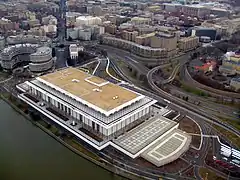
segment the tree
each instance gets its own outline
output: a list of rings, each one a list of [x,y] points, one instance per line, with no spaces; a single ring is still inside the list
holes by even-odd
[[[73,40],[72,37],[69,36],[68,39],[68,41],[72,41]]]

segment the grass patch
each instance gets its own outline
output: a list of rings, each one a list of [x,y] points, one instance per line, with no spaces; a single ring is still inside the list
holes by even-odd
[[[64,140],[65,142],[80,152],[83,153],[88,156],[96,160],[98,160],[98,156],[91,152],[87,150],[80,144],[76,140],[71,138],[65,137]]]
[[[181,88],[187,92],[200,96],[204,97],[208,97],[210,95],[200,90],[193,87],[187,85],[182,82],[181,83]]]
[[[233,120],[224,118],[218,116],[218,117],[220,120],[229,124],[235,128],[240,131],[240,121],[236,119],[237,120]]]
[[[228,139],[235,145],[239,148],[240,148],[240,144],[239,137],[233,133],[224,129],[223,128],[216,125],[213,125],[214,128],[224,136]]]
[[[201,167],[199,170],[199,172],[200,176],[204,179],[211,180],[225,180],[225,179],[219,176],[214,172],[206,168]]]
[[[59,131],[58,130],[55,126],[51,125],[51,128],[50,126],[49,130],[56,135],[58,135]]]
[[[48,128],[48,124],[44,121],[43,120],[39,120],[38,123],[43,126],[43,127]]]
[[[0,71],[0,81],[2,81],[9,78],[10,77],[8,73]]]
[[[116,73],[112,67],[109,67],[109,73],[113,76],[121,80],[122,78]]]

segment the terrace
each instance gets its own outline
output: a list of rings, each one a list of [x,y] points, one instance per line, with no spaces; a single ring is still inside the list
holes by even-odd
[[[114,139],[114,143],[121,147],[132,154],[135,154],[150,144],[155,140],[158,138],[167,131],[176,125],[176,123],[165,118],[161,116],[156,116],[143,123],[130,131],[121,136],[115,140]]]

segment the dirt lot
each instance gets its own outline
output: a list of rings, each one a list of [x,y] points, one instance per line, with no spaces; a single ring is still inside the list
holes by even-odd
[[[188,117],[184,117],[181,121],[180,119],[179,125],[179,129],[183,130],[184,131],[189,133],[198,134],[200,135],[200,130],[197,124],[189,118]],[[201,140],[201,137],[199,136],[192,136],[192,143],[191,143],[194,147],[198,148],[200,144]]]
[[[199,172],[202,178],[205,178],[211,180],[224,180],[225,178],[220,177],[216,175],[217,174],[212,171],[206,168],[200,168]]]
[[[180,129],[188,133],[200,134],[200,130],[197,124],[189,118],[188,117],[184,117],[179,123],[179,129]]]
[[[188,177],[194,177],[194,168],[193,167],[183,173],[182,175]]]

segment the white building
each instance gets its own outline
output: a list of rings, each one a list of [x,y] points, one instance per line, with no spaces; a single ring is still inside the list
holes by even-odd
[[[83,51],[83,47],[81,46],[76,45],[78,44],[72,44],[69,46],[69,50],[71,59],[77,59],[78,57],[78,53],[79,51]]]
[[[191,140],[191,136],[184,132],[178,129],[178,123],[159,115],[152,117],[153,113],[153,106],[157,101],[153,99],[95,76],[93,76],[75,68],[67,68],[45,75],[38,77],[34,80],[26,82],[16,86],[21,92],[18,97],[57,124],[77,137],[98,150],[101,150],[109,145],[115,148],[131,158],[135,158],[140,156],[149,161],[157,166],[161,166],[175,160],[188,150]]]
[[[5,45],[5,38],[2,36],[0,36],[0,50],[4,49]]]
[[[32,81],[28,81],[25,83],[28,87],[27,97],[23,93],[19,96],[21,99],[34,106],[32,103],[27,100],[29,95],[38,99],[42,102],[49,104],[51,108],[65,115],[71,119],[68,124],[59,118],[51,118],[57,123],[68,129],[72,129],[71,123],[74,121],[77,124],[86,129],[91,129],[91,132],[100,136],[104,141],[97,143],[89,137],[85,136],[88,140],[97,145],[96,148],[100,148],[99,145],[103,145],[105,141],[119,133],[125,131],[129,125],[133,123],[142,117],[149,114],[151,106],[157,102],[152,99],[109,82],[103,79],[89,75],[80,70],[73,68],[68,68],[56,72],[39,77]],[[83,133],[74,130],[79,136]]]
[[[43,28],[46,33],[56,33],[57,30],[57,26],[55,25],[44,25]]]
[[[89,16],[80,16],[76,18],[76,24],[74,25],[78,26],[91,25],[100,25],[102,22],[101,18],[97,17]]]
[[[79,35],[79,28],[69,28],[66,30],[67,36],[67,38],[70,38],[74,40],[78,39]]]
[[[50,15],[46,17],[41,18],[43,19],[42,20],[43,25],[57,25],[58,22],[56,17],[55,17],[51,15]]]
[[[99,35],[101,35],[105,33],[105,27],[103,26],[99,26]]]

